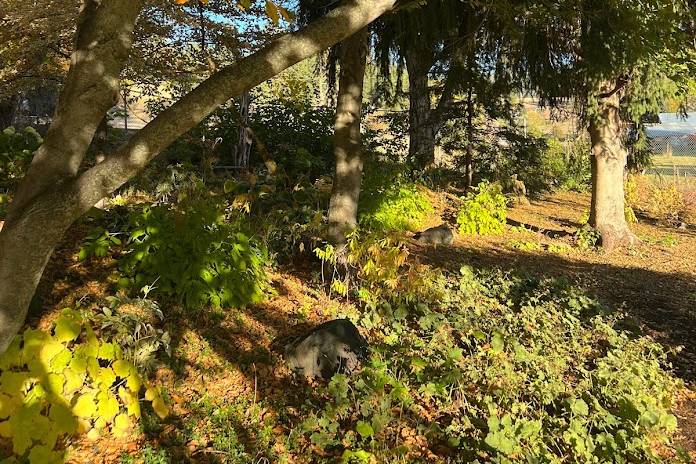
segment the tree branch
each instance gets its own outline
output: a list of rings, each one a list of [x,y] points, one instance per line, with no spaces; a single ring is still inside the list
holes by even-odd
[[[263,49],[228,66],[212,76],[160,114],[136,134],[114,154],[81,175],[74,183],[74,193],[79,200],[78,212],[84,212],[100,199],[122,185],[177,138],[195,126],[223,103],[279,73],[285,69],[345,39],[394,7],[396,0],[349,0],[323,17],[297,32],[281,36]]]
[[[111,106],[118,91],[118,80],[131,48],[135,21],[143,7],[143,0],[86,0],[81,11],[72,61],[53,120],[42,145],[36,152],[29,169],[15,196],[8,212],[7,222],[11,222],[35,197],[76,176],[102,117]]]

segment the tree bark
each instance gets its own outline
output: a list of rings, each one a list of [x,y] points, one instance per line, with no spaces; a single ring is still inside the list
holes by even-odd
[[[79,174],[83,158],[99,123],[118,93],[118,77],[130,50],[133,24],[144,3],[140,0],[86,0],[77,35],[77,46],[52,125],[11,205],[6,222],[0,235],[0,352],[4,351],[23,324],[28,306],[50,255],[68,227],[98,201],[125,183],[177,138],[192,128],[223,103],[301,61],[352,35],[395,6],[396,0],[350,0],[300,31],[282,36],[261,50],[222,69],[159,115],[102,162]]]
[[[418,168],[423,169],[435,163],[435,131],[431,119],[431,97],[428,82],[428,73],[431,65],[430,60],[416,49],[406,48],[404,53],[409,83],[409,159]]]
[[[592,195],[589,224],[598,230],[601,236],[601,244],[604,249],[609,251],[619,246],[633,244],[638,241],[637,237],[631,232],[625,219],[624,202],[624,172],[627,160],[627,151],[623,145],[622,126],[619,112],[620,108],[620,95],[618,91],[603,93],[598,102],[599,108],[597,113],[592,119],[589,125],[589,132],[591,144]]]
[[[368,41],[368,32],[366,27],[341,43],[340,72],[335,125],[333,138],[335,162],[336,166],[328,215],[329,224],[328,235],[329,241],[338,248],[343,248],[346,243],[346,237],[357,225],[358,206],[363,168],[362,143],[360,126],[361,120],[364,77],[365,73]]]
[[[470,81],[467,94],[467,142],[465,158],[465,186],[467,191],[471,189],[473,185],[473,139],[474,135],[473,120],[474,105],[473,98],[473,85]]]

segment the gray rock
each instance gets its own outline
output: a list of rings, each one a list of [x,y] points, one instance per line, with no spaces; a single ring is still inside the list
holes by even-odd
[[[353,323],[346,319],[339,319],[326,322],[316,327],[306,334],[285,345],[285,359],[288,366],[294,373],[311,378],[321,378],[328,379],[337,372],[349,374],[357,370],[367,357],[369,346]]]
[[[421,243],[427,244],[440,245],[442,244],[447,245],[451,245],[453,241],[453,231],[444,223],[436,227],[430,228],[424,231],[416,233],[413,238]]]

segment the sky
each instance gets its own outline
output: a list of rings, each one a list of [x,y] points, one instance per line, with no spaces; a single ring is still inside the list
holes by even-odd
[[[672,135],[674,136],[690,134],[696,134],[696,112],[687,113],[688,117],[685,119],[681,116],[674,113],[660,113],[659,116],[661,123],[659,124],[652,124],[646,125],[648,136],[661,136]]]

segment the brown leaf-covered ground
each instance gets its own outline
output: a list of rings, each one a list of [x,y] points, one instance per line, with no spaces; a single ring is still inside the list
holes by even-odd
[[[293,267],[273,274],[273,284],[277,294],[266,302],[243,310],[202,314],[185,313],[173,308],[163,308],[167,316],[166,326],[173,334],[175,360],[170,367],[158,369],[156,376],[168,389],[174,414],[151,434],[136,434],[126,439],[102,438],[95,441],[79,438],[70,447],[70,463],[119,462],[123,456],[134,455],[147,444],[168,448],[174,462],[210,462],[224,458],[210,446],[212,438],[203,433],[195,439],[182,442],[182,429],[192,428],[204,431],[211,418],[200,414],[199,405],[203,397],[232,401],[243,400],[248,407],[239,414],[235,427],[239,440],[252,450],[260,432],[254,428],[261,423],[281,424],[298,419],[297,406],[308,401],[319,403],[310,385],[296,383],[282,366],[273,342],[298,332],[303,328],[334,317],[346,303],[331,299],[309,282],[308,263],[298,262]],[[682,350],[672,355],[675,371],[692,389],[696,382],[696,231],[665,227],[645,219],[632,227],[643,242],[637,246],[608,253],[570,248],[559,254],[547,251],[546,244],[573,243],[573,234],[589,204],[589,196],[575,193],[560,193],[510,209],[508,221],[513,225],[523,224],[533,232],[510,231],[498,237],[457,237],[452,247],[421,247],[413,244],[413,254],[424,263],[453,270],[464,264],[480,267],[499,267],[512,271],[567,278],[580,285],[606,305],[624,311],[637,327],[652,335],[667,347]],[[79,264],[75,258],[79,244],[90,228],[89,224],[76,227],[50,263],[35,307],[50,309],[44,312],[34,311],[31,322],[46,327],[57,310],[81,300],[85,303],[98,300],[109,294],[111,286],[109,282],[115,263],[110,257]],[[694,454],[696,450],[696,393],[687,389],[676,412],[680,422],[680,442]],[[437,193],[434,197],[440,215],[431,219],[432,226],[444,219],[453,225],[457,197]],[[513,247],[514,242],[539,242],[545,246],[539,251],[526,251]],[[274,425],[273,433],[287,435],[282,425]],[[285,421],[273,421],[281,414]]]

